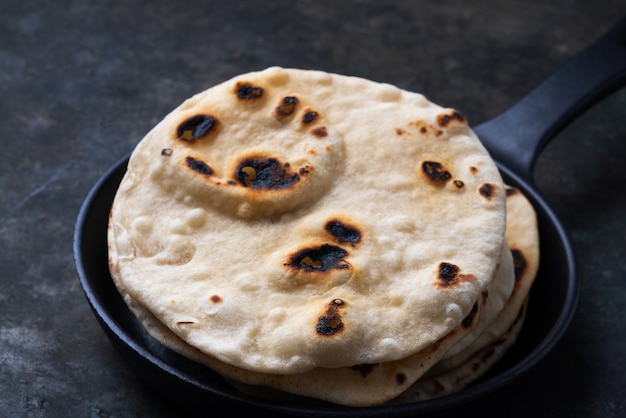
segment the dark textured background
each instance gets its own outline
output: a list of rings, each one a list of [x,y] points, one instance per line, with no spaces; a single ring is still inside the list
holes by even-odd
[[[178,416],[184,413],[149,390],[121,360],[89,310],[74,269],[72,250],[73,227],[80,205],[91,186],[110,165],[132,149],[145,132],[185,98],[237,74],[274,65],[317,69],[366,77],[423,93],[434,102],[458,108],[474,125],[498,114],[616,22],[626,11],[624,0],[495,2],[489,1],[288,1],[264,2],[242,1],[64,1],[0,0],[0,319],[0,417],[93,417]],[[570,233],[583,283],[581,302],[571,327],[556,348],[537,367],[493,396],[507,400],[492,408],[492,401],[473,403],[458,415],[503,416],[626,417],[626,91],[622,89],[581,117],[549,144],[539,159],[535,170],[537,185]]]

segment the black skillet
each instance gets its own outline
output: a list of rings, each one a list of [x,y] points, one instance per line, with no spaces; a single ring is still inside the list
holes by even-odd
[[[106,234],[109,208],[125,170],[128,156],[122,159],[100,178],[88,195],[81,208],[77,221],[74,239],[75,262],[79,279],[92,310],[113,344],[143,380],[157,391],[186,410],[205,413],[226,407],[243,407],[301,416],[413,416],[455,407],[491,393],[512,381],[537,364],[554,346],[564,333],[574,314],[578,300],[580,284],[575,271],[574,255],[566,233],[555,215],[534,187],[532,175],[535,159],[547,142],[585,110],[626,83],[626,17],[611,30],[504,113],[474,128],[497,162],[506,182],[519,188],[531,201],[537,212],[541,237],[541,265],[531,296],[525,326],[515,346],[489,374],[463,391],[442,398],[405,405],[364,408],[351,408],[311,401],[296,402],[272,402],[251,397],[234,389],[213,372],[170,351],[148,336],[121,299],[108,273]]]

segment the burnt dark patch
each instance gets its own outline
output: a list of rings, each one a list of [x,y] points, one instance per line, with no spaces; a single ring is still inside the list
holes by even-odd
[[[399,372],[395,374],[395,377],[396,383],[400,386],[404,385],[407,380],[407,377],[405,373]]]
[[[318,117],[318,112],[310,110],[303,115],[302,120],[301,120],[303,124],[307,124],[311,123],[317,119]]]
[[[444,127],[448,126],[451,122],[456,121],[456,122],[465,123],[466,119],[462,114],[457,111],[453,111],[452,113],[448,114],[441,114],[437,116],[437,122],[439,126]]]
[[[344,325],[341,317],[340,310],[346,303],[341,299],[333,299],[328,305],[326,309],[325,314],[318,317],[316,328],[316,334],[326,337],[335,335],[344,329]]]
[[[513,259],[515,280],[517,281],[520,280],[526,270],[527,266],[527,262],[525,257],[522,251],[518,249],[510,249]]]
[[[466,328],[470,327],[474,322],[475,317],[478,311],[478,303],[475,303],[467,316],[463,319],[462,324],[463,327]]]
[[[464,182],[460,180],[454,180],[453,183],[458,189],[460,189],[464,187]]]
[[[488,200],[490,200],[494,198],[496,194],[497,190],[497,186],[495,184],[489,183],[483,183],[479,188],[479,192],[482,196]]]
[[[193,157],[189,156],[186,159],[186,163],[189,168],[198,173],[204,175],[210,175],[214,172],[209,165],[202,161]]]
[[[205,136],[213,129],[217,122],[217,121],[213,116],[207,115],[197,115],[183,121],[177,128],[177,137],[184,141],[193,142]]]
[[[270,190],[283,189],[288,187],[299,181],[299,175],[288,170],[290,166],[280,163],[276,158],[253,158],[242,161],[238,166],[235,175],[236,178],[242,186],[254,189],[263,189]]]
[[[298,251],[290,257],[289,261],[286,265],[294,269],[312,272],[324,272],[335,269],[349,269],[349,264],[344,260],[348,253],[340,247],[328,244],[324,244],[318,247],[311,247],[302,249]]]
[[[173,154],[173,150],[170,148],[163,148],[161,151],[161,155],[164,156],[171,156]]]
[[[294,96],[288,96],[283,98],[281,102],[275,109],[275,113],[278,117],[282,117],[290,115],[294,112],[296,107],[299,102],[298,98]]]
[[[438,275],[437,279],[434,284],[438,287],[442,289],[450,288],[454,287],[458,285],[462,282],[475,280],[475,276],[471,274],[460,274],[460,270],[459,267],[453,264],[445,262],[441,262],[439,265]]]
[[[316,328],[316,333],[320,335],[326,336],[330,336],[335,334],[339,332],[343,329],[343,322],[341,321],[341,317],[337,314],[333,315],[326,315],[318,317],[318,322]]]
[[[336,238],[338,242],[343,243],[347,243],[356,244],[361,241],[361,232],[355,227],[350,226],[343,223],[338,220],[332,220],[327,222],[325,226],[326,231],[327,231]]]
[[[311,134],[319,138],[322,138],[327,136],[328,135],[326,127],[319,127],[311,130]]]
[[[422,169],[425,175],[431,180],[437,182],[445,182],[451,178],[451,174],[447,171],[441,163],[433,161],[424,161],[422,164]]]
[[[223,302],[223,298],[220,296],[216,294],[214,294],[209,297],[209,300],[215,304]]]
[[[264,90],[262,87],[252,85],[252,84],[244,82],[238,82],[235,89],[237,97],[241,99],[247,100],[260,98],[263,94]]]
[[[446,282],[450,282],[454,280],[458,275],[459,271],[459,267],[453,264],[445,262],[441,262],[439,266],[439,274],[438,276],[440,281]]]

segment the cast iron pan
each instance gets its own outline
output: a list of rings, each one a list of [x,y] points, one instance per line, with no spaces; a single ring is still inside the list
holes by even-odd
[[[234,389],[212,371],[170,351],[151,338],[136,320],[119,295],[108,272],[106,232],[110,206],[125,170],[128,156],[124,157],[99,179],[84,201],[77,220],[74,239],[75,264],[81,285],[94,313],[113,344],[143,380],[160,393],[190,411],[209,413],[217,408],[242,406],[281,413],[304,416],[412,416],[448,409],[489,394],[507,384],[537,364],[554,346],[566,330],[576,309],[580,285],[575,269],[574,255],[567,235],[556,216],[534,187],[532,177],[534,162],[544,145],[564,127],[589,107],[626,83],[626,18],[507,111],[474,129],[496,160],[506,182],[519,188],[529,198],[537,212],[541,239],[541,264],[537,279],[531,292],[527,318],[518,341],[501,362],[479,381],[462,391],[442,398],[405,405],[362,408],[352,408],[312,401],[293,403],[272,402],[253,398]]]

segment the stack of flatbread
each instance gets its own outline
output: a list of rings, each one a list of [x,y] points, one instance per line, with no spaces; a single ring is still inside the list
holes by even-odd
[[[523,323],[527,296],[538,267],[538,235],[534,210],[519,190],[505,185],[494,162],[459,111],[434,104],[421,95],[364,79],[320,72],[275,67],[233,78],[188,99],[148,133],[133,152],[111,209],[108,235],[110,271],[118,290],[149,333],[164,345],[218,372],[233,385],[256,396],[312,398],[355,407],[429,399],[458,391],[485,373],[513,344]]]

